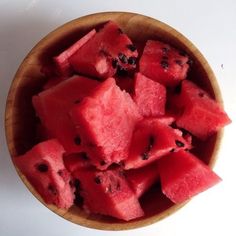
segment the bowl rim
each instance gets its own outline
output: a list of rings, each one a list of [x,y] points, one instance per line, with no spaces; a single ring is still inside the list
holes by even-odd
[[[35,45],[29,52],[20,64],[15,74],[10,87],[6,101],[5,118],[5,135],[8,148],[12,162],[16,169],[17,173],[23,182],[30,191],[34,197],[35,197],[45,206],[49,209],[56,214],[69,221],[79,225],[94,229],[105,230],[128,230],[132,229],[139,228],[150,225],[165,218],[170,215],[177,212],[177,210],[183,207],[189,200],[181,204],[176,204],[170,207],[166,210],[156,215],[135,221],[116,223],[100,223],[89,219],[80,218],[79,221],[73,219],[73,217],[65,210],[59,209],[53,205],[45,204],[41,197],[34,189],[25,177],[19,170],[16,166],[13,161],[12,146],[11,148],[10,137],[13,132],[12,127],[8,126],[9,119],[12,119],[11,113],[11,109],[12,92],[13,88],[17,85],[20,79],[21,70],[28,61],[30,57],[40,46],[44,42],[51,38],[54,34],[71,25],[75,24],[79,21],[85,21],[91,17],[95,17],[124,14],[129,15],[132,17],[143,17],[149,21],[159,25],[163,29],[171,31],[176,37],[181,38],[181,42],[188,48],[193,48],[194,52],[201,64],[205,71],[207,71],[208,77],[213,90],[215,95],[215,99],[223,106],[223,102],[219,86],[216,77],[207,61],[201,52],[197,48],[188,38],[168,24],[154,18],[142,14],[130,12],[116,11],[108,11],[106,12],[100,12],[87,15],[77,18],[67,22],[50,32],[44,37],[40,40]],[[208,165],[213,168],[216,162],[218,153],[220,148],[221,141],[223,137],[223,129],[217,133],[213,152],[212,153],[212,157]]]

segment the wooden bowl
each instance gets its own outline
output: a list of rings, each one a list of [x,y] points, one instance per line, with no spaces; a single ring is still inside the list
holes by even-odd
[[[132,13],[116,12],[110,12],[90,15],[76,19],[58,28],[49,34],[38,43],[30,52],[26,57],[20,66],[11,85],[7,101],[5,121],[6,134],[9,151],[12,157],[22,154],[29,149],[35,144],[36,124],[36,117],[32,106],[31,99],[33,95],[39,92],[46,79],[40,71],[42,63],[56,55],[94,27],[109,20],[117,22],[123,31],[136,43],[144,42],[148,39],[159,39],[186,51],[194,62],[189,77],[198,84],[209,92],[217,101],[222,102],[220,92],[214,74],[203,56],[191,42],[178,32],[169,26],[159,21],[146,16]],[[177,211],[177,210],[185,204],[174,204],[163,195],[160,190],[160,186],[155,186],[140,200],[145,213],[145,217],[128,222],[126,222],[109,217],[94,215],[89,215],[79,208],[74,206],[68,211],[62,210],[52,205],[46,205],[41,198],[20,171],[16,168],[19,175],[25,184],[32,193],[38,199],[47,207],[60,216],[74,223],[88,227],[105,230],[122,230],[136,228],[151,224]],[[221,132],[213,136],[203,143],[196,143],[197,146],[196,151],[205,163],[212,167],[215,161],[217,151],[222,137]]]

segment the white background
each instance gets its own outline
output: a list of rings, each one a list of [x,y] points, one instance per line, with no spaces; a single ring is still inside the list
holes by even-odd
[[[232,120],[236,121],[236,61],[235,57],[236,51],[236,0],[205,0],[201,1],[181,0],[167,0],[163,1],[153,0],[138,1],[132,0],[63,0],[0,0],[0,112],[1,116],[0,157],[0,236],[13,236],[18,235],[31,236],[91,235],[129,235],[172,236],[179,235],[183,236],[216,235],[236,235],[236,214],[236,170],[235,140],[233,137],[236,127],[234,122],[225,129],[225,134],[219,155],[219,159],[214,169],[223,179],[222,183],[195,198],[186,206],[172,216],[151,226],[131,231],[117,232],[105,232],[89,229],[70,223],[51,212],[35,199],[19,179],[11,163],[6,144],[4,130],[4,112],[7,93],[12,79],[20,63],[30,49],[45,35],[60,25],[75,18],[92,13],[104,11],[127,11],[139,13],[153,17],[171,25],[190,39],[200,50],[205,56],[215,73],[221,88],[225,104],[225,108]]]

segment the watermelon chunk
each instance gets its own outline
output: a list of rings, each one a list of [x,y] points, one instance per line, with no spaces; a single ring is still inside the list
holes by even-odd
[[[189,59],[187,55],[181,52],[167,44],[160,41],[148,40],[145,46],[144,51],[140,59],[139,64],[140,72],[151,79],[160,83],[167,86],[174,86],[178,84],[182,80],[186,78],[188,69],[189,67],[188,63]]]
[[[113,163],[117,163],[125,159],[128,155],[128,151],[134,127],[141,117],[135,104],[129,94],[121,90],[116,84],[114,78],[109,78],[99,85],[94,92],[87,97],[79,104],[74,106],[74,107],[71,111],[71,116],[76,128],[81,136],[83,146],[88,148],[86,150],[91,161],[97,168],[102,169]]]
[[[80,39],[67,49],[54,58],[54,60],[57,70],[58,73],[63,76],[67,76],[72,75],[73,71],[69,61],[69,58],[74,54],[96,34],[96,30],[94,29],[92,30]]]
[[[128,70],[135,68],[136,64],[136,60],[138,53],[136,49],[131,41],[126,34],[123,33],[116,23],[110,21],[104,25],[104,26],[100,31],[96,33],[94,37],[90,40],[73,55],[69,60],[70,63],[75,71],[82,74],[90,76],[97,77],[103,79],[113,76],[116,72],[116,68],[122,68]]]
[[[80,152],[81,148],[79,135],[76,131],[71,121],[68,113],[71,108],[74,104],[78,103],[94,89],[99,83],[99,82],[80,76],[73,76],[54,87],[50,89],[44,91],[33,97],[33,104],[37,114],[43,124],[46,128],[51,137],[57,138],[64,147],[68,153]]]
[[[183,107],[183,111],[182,115],[178,118],[176,122],[177,126],[185,129],[200,139],[204,140],[208,137],[216,132],[224,126],[231,122],[229,118],[220,105],[207,94],[207,93],[192,82],[187,80],[182,82],[181,94],[179,96],[179,102]]]
[[[162,85],[157,82],[154,81],[145,76],[138,72],[135,76],[134,95],[133,99],[137,105],[141,114],[145,117],[154,116],[164,115],[165,114],[166,92],[166,88]]]
[[[75,153],[67,155],[64,155],[63,160],[64,160],[64,164],[67,170],[71,173],[72,173],[78,169],[82,169],[91,167],[91,165],[88,157],[86,153],[85,152],[81,152],[79,153]]]
[[[67,209],[71,207],[73,203],[74,196],[73,191],[69,183],[71,179],[70,173],[66,170],[63,161],[62,156],[65,151],[64,149],[56,139],[53,139],[40,143],[36,145],[30,150],[23,155],[13,158],[16,165],[26,177],[28,180],[41,196],[47,204],[55,204],[59,208],[63,208]]]
[[[156,163],[153,163],[151,164],[141,168],[136,169],[132,169],[125,172],[125,175],[127,180],[131,186],[135,194],[138,198],[142,196],[154,183],[158,181],[159,177],[159,175],[158,168]]]
[[[159,121],[159,119],[151,118],[153,119],[145,119],[140,122],[136,127],[134,131],[131,144],[128,158],[124,161],[125,169],[133,169],[141,167],[146,165],[156,160],[170,152],[174,152],[180,149],[190,149],[191,147],[187,141],[182,137],[182,132],[179,131]]]
[[[175,153],[172,153],[158,160],[158,167],[160,175],[161,184],[163,193],[172,201],[175,203],[181,203],[202,192],[216,184],[222,179],[214,173],[211,169],[191,153],[181,150]]]
[[[74,173],[74,177],[80,181],[82,191],[80,193],[84,199],[84,208],[88,211],[92,213],[97,213],[101,214],[115,217],[126,221],[137,218],[143,216],[144,213],[139,203],[137,198],[130,187],[125,178],[116,170],[108,170],[103,172],[88,170],[79,170]]]

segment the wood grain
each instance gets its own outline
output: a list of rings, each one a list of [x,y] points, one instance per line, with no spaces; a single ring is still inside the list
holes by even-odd
[[[100,13],[87,16],[74,20],[60,27],[43,38],[29,53],[20,66],[15,76],[10,89],[7,101],[5,117],[5,125],[7,142],[10,153],[12,157],[16,156],[23,153],[35,144],[35,134],[36,120],[31,101],[33,95],[39,92],[46,79],[40,71],[42,64],[46,62],[70,45],[83,35],[94,27],[107,21],[112,20],[118,23],[123,31],[127,33],[134,41],[139,43],[151,39],[158,39],[169,43],[174,46],[186,51],[194,62],[193,66],[190,72],[189,77],[210,93],[218,101],[222,103],[220,91],[215,76],[204,57],[190,41],[178,32],[169,26],[159,21],[146,16],[132,13],[116,12],[110,12],[106,13]],[[35,197],[41,201],[44,205],[60,216],[77,224],[92,228],[107,230],[122,230],[136,228],[151,224],[160,220],[176,211],[185,204],[175,205],[162,195],[158,186],[151,189],[141,200],[146,216],[142,218],[128,222],[121,221],[110,217],[106,217],[95,215],[89,215],[77,207],[73,206],[69,211],[61,210],[52,205],[46,205],[41,198],[18,169],[17,171],[22,180]],[[222,131],[201,145],[199,147],[203,160],[212,167],[215,161],[222,136]]]

